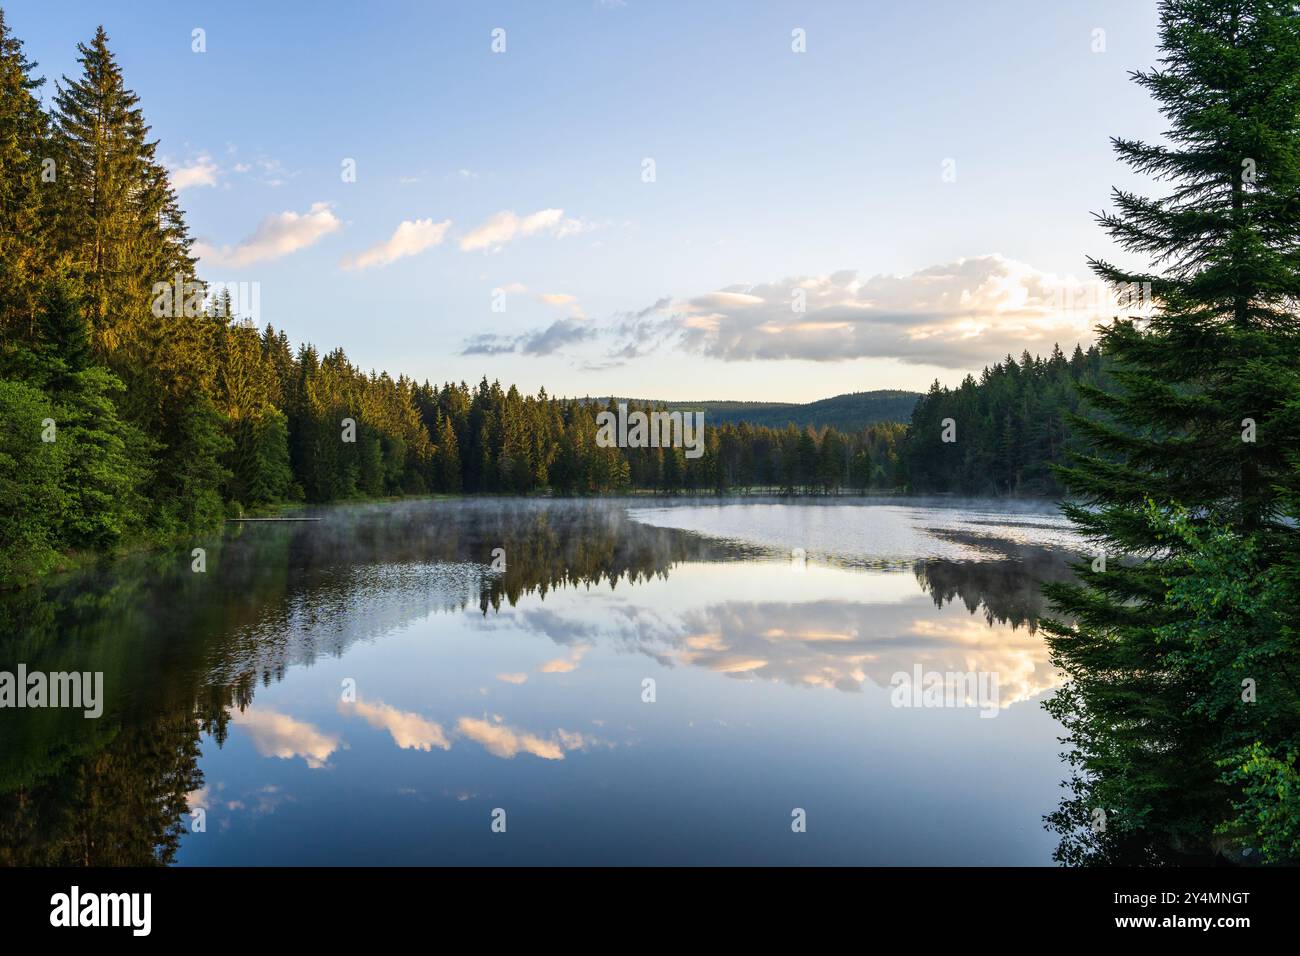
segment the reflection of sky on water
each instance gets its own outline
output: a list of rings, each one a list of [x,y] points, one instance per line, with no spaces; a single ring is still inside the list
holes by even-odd
[[[1065,519],[1045,506],[1008,503],[993,510],[985,501],[977,505],[950,503],[929,507],[906,504],[873,503],[868,499],[861,503],[792,506],[770,501],[747,504],[690,504],[632,508],[631,517],[655,526],[693,531],[726,540],[741,540],[787,551],[802,547],[809,555],[822,554],[850,564],[910,562],[919,559],[977,560],[988,554],[977,539],[985,537],[1018,545],[1037,545],[1067,549],[1081,546]]]
[[[286,673],[260,687],[221,748],[205,737],[201,765],[207,780],[190,804],[207,808],[207,832],[184,837],[180,863],[768,863],[915,864],[1046,863],[1053,845],[1040,820],[1058,798],[1057,728],[1036,704],[1057,683],[1039,635],[1001,619],[983,578],[973,586],[989,604],[971,603],[968,558],[979,556],[981,572],[1024,577],[1018,558],[1005,561],[923,529],[963,530],[959,516],[926,509],[868,508],[679,507],[634,510],[647,521],[779,548],[805,547],[811,559],[803,568],[773,554],[750,559],[676,562],[665,577],[561,586],[482,613],[473,599],[487,569],[462,562],[364,564],[342,570],[345,585],[309,602],[291,600],[247,628],[218,670]],[[1002,700],[996,721],[971,708],[903,709],[890,706],[890,676],[919,664],[927,671],[996,671]],[[1029,514],[976,531],[1022,544],[1033,540],[1034,524],[1056,544],[1054,519]],[[852,552],[891,562],[936,559],[918,570],[851,567],[834,557]],[[492,834],[489,814],[497,806],[507,810],[507,834]],[[808,833],[789,831],[794,807],[808,810]],[[1000,588],[1019,615],[1019,578]],[[641,700],[647,677],[655,680],[655,703]],[[355,680],[355,700],[343,700],[341,687]]]
[[[537,633],[562,646],[580,648],[606,641],[622,649],[646,655],[664,667],[693,666],[741,679],[860,691],[865,683],[888,688],[891,676],[920,662],[927,671],[997,671],[1003,692],[1002,705],[1025,700],[1057,685],[1042,639],[1026,630],[936,609],[912,575],[811,566],[800,568],[771,563],[678,566],[670,577],[615,591],[559,592],[543,603],[522,605],[476,623],[484,631],[511,629]]]

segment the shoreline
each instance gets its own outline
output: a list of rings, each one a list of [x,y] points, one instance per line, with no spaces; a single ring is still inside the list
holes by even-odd
[[[890,503],[945,507],[968,503],[1050,506],[1054,512],[1060,504],[1059,499],[1047,496],[990,497],[966,496],[951,492],[915,493],[897,490],[873,489],[864,492],[804,493],[787,494],[771,488],[742,491],[667,494],[639,488],[622,494],[583,495],[561,495],[545,492],[529,494],[489,493],[433,493],[416,495],[363,497],[316,503],[297,501],[261,505],[224,518],[213,528],[164,538],[136,537],[105,552],[65,552],[54,565],[29,579],[0,587],[0,594],[15,593],[65,575],[76,573],[99,563],[110,564],[137,554],[166,551],[185,542],[225,535],[229,526],[250,523],[308,523],[323,520],[321,516],[298,514],[306,510],[430,501],[518,500],[621,501],[643,506],[655,501],[668,505],[739,504],[796,504],[823,507]]]

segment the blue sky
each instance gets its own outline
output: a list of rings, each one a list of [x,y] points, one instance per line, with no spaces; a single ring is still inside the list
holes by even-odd
[[[1062,294],[1072,277],[1088,283],[1087,254],[1125,261],[1091,219],[1115,185],[1145,186],[1114,161],[1107,137],[1158,138],[1164,122],[1127,73],[1155,63],[1155,2],[764,2],[336,3],[8,2],[2,3],[11,27],[50,80],[76,72],[75,45],[104,23],[129,85],[139,94],[199,244],[203,279],[260,283],[260,319],[325,348],[342,345],[357,364],[433,380],[493,378],[559,394],[805,401],[847,391],[952,383],[1006,353],[1073,345],[1106,308],[1090,289]],[[193,29],[205,30],[206,53],[192,52]],[[792,30],[805,30],[806,53],[792,51]],[[492,52],[492,30],[505,30],[505,52]],[[343,181],[343,160],[356,160],[356,182]],[[644,160],[654,160],[654,182],[644,182]]]

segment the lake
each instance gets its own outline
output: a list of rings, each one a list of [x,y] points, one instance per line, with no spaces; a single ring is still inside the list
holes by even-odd
[[[205,571],[195,572],[190,548],[133,556],[0,597],[0,671],[103,672],[103,715],[93,720],[72,709],[0,709],[0,864],[738,864],[1049,865],[1056,840],[1042,822],[1062,798],[1059,729],[1040,704],[1060,684],[1035,623],[1044,610],[1037,582],[1065,578],[1085,551],[1050,505],[847,498],[804,502],[634,499],[450,499],[308,509],[321,522],[233,524],[221,539],[204,541]],[[947,675],[933,698],[915,683],[933,674]]]

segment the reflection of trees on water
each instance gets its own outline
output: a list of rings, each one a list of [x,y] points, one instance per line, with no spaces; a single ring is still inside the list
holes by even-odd
[[[633,583],[666,577],[676,563],[732,560],[772,553],[675,529],[652,527],[629,519],[621,502],[501,500],[412,503],[331,509],[320,523],[246,525],[235,528],[222,540],[207,543],[207,574],[191,572],[189,550],[142,555],[0,597],[0,669],[13,671],[19,661],[41,671],[103,671],[105,715],[92,721],[67,708],[0,712],[0,863],[23,865],[141,865],[173,862],[188,820],[186,796],[204,786],[198,763],[202,734],[224,745],[233,714],[250,706],[258,684],[281,680],[289,667],[333,655],[435,612],[512,607],[528,594],[543,599],[555,589]],[[959,597],[972,612],[983,606],[986,619],[1031,624],[1039,609],[1033,576],[1058,570],[1020,556],[987,564],[933,561],[918,565],[916,575],[940,606]],[[490,570],[495,548],[505,549],[505,572]]]
[[[1014,544],[964,532],[945,532],[943,538],[981,549],[987,556],[975,561],[933,559],[916,562],[914,569],[918,582],[932,597],[937,608],[959,599],[971,614],[982,613],[987,624],[1002,623],[1035,631],[1038,620],[1047,609],[1040,587],[1044,581],[1070,580],[1075,576],[1069,565],[1079,560],[1080,556],[1055,549]]]
[[[187,793],[200,786],[198,727],[187,710],[158,714],[151,719],[123,725],[102,749],[61,762],[56,772],[0,795],[0,864],[40,866],[140,866],[173,861],[183,832]]]
[[[627,519],[621,506],[596,502],[501,501],[336,509],[321,523],[244,526],[208,548],[207,574],[192,573],[188,551],[137,556],[0,598],[0,669],[14,671],[21,661],[31,670],[104,672],[105,715],[93,721],[70,709],[4,710],[0,718],[0,863],[12,865],[142,865],[172,862],[188,821],[186,797],[204,784],[197,764],[202,733],[224,745],[233,713],[251,705],[257,684],[281,680],[289,666],[312,663],[321,652],[340,657],[351,646],[438,611],[498,608],[535,592],[541,598],[555,588],[633,582],[665,575],[678,560],[718,560],[736,550],[681,531],[650,528]],[[489,571],[494,547],[506,551],[505,573]]]
[[[513,607],[524,595],[535,594],[542,599],[555,588],[608,584],[612,590],[622,581],[633,584],[657,577],[666,578],[674,565],[683,562],[720,561],[757,552],[676,529],[654,527],[631,520],[622,508],[586,507],[571,505],[572,510],[559,522],[545,512],[518,516],[499,511],[491,513],[487,535],[474,528],[459,543],[472,550],[483,546],[476,541],[499,541],[506,554],[506,572],[487,577],[479,596],[480,608],[499,610],[503,600]],[[490,560],[490,552],[481,560]]]

